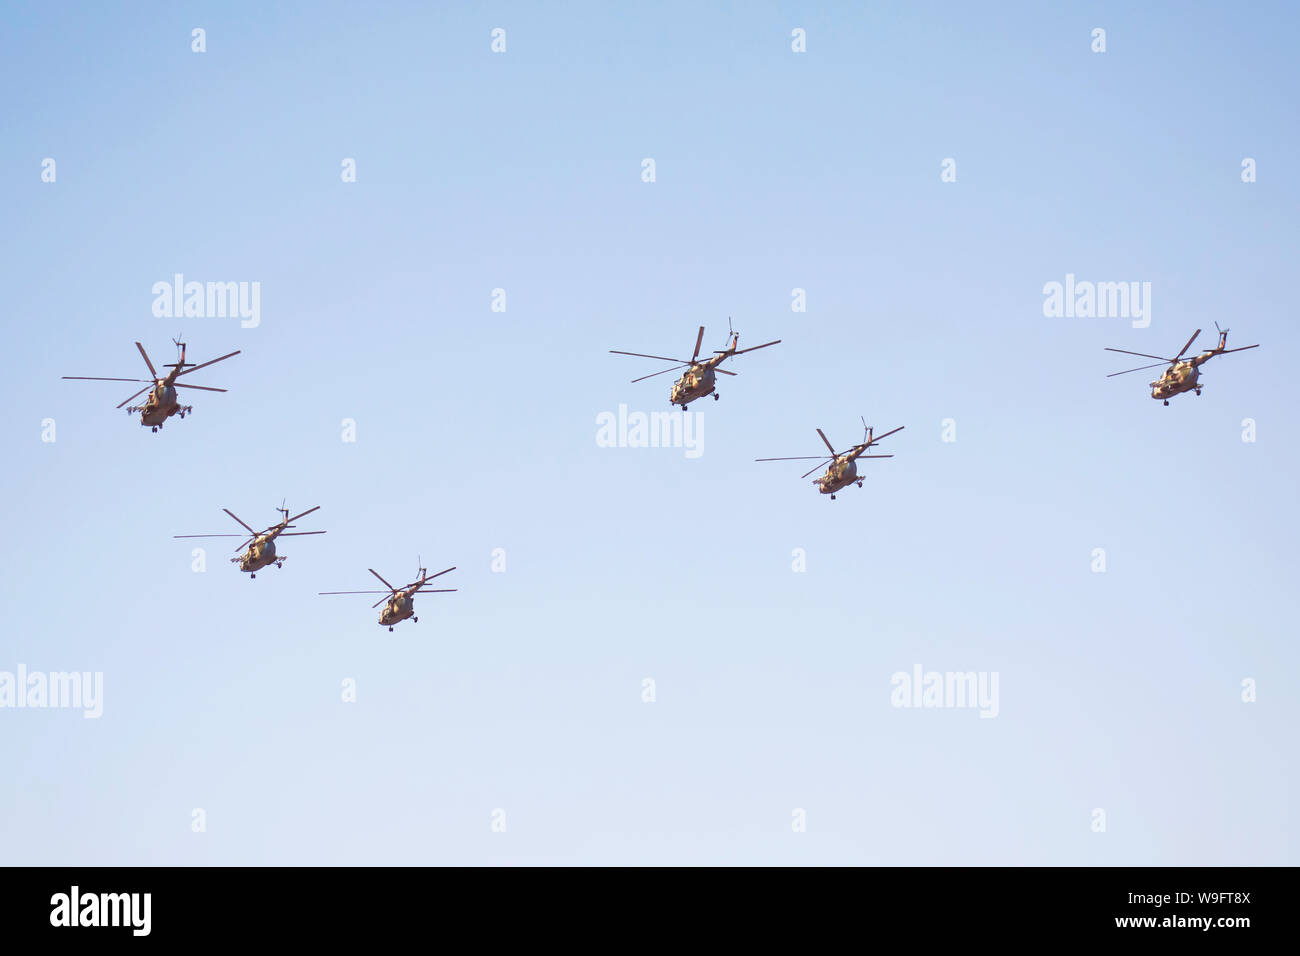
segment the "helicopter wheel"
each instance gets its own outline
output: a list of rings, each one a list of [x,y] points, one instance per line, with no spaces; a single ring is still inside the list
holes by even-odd
[[[255,578],[255,573],[251,573],[250,576],[250,580],[256,579]]]
[[[150,430],[154,433],[156,433],[158,430],[159,429],[155,426]]]
[[[413,619],[412,619],[414,623],[418,623],[418,617],[413,617]]]
[[[1201,394],[1201,388],[1200,390],[1199,388],[1195,390],[1195,394],[1198,396],[1202,395]]]
[[[832,501],[836,499],[836,497],[833,493],[830,497],[830,501],[831,499]]]
[[[720,399],[720,395],[719,394],[715,392],[713,396],[714,400],[716,401]]]
[[[1166,406],[1170,405],[1167,399],[1163,401],[1163,405]]]
[[[394,628],[392,626],[388,626],[390,627],[388,628],[390,632],[393,632]]]

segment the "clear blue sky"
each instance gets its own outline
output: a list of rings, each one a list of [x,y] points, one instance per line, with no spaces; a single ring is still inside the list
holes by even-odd
[[[1290,4],[885,4],[247,4],[6,4],[0,41],[5,322],[1,669],[103,671],[105,713],[0,709],[0,863],[477,863],[1296,864],[1296,406],[1297,14]],[[666,409],[670,377],[628,384],[660,366],[606,350],[681,354],[704,324],[706,348],[720,348],[731,315],[745,345],[780,337],[782,345],[740,358],[703,414],[703,453],[596,446],[597,414]],[[238,348],[243,355],[194,377],[229,394],[189,393],[196,414],[153,435],[113,408],[131,389],[60,375],[138,376],[137,338],[162,362],[182,330],[196,362]],[[1164,355],[1216,320],[1259,349],[1207,364],[1205,393],[1161,406],[1107,345]],[[179,534],[229,530],[222,506],[265,526],[284,497],[329,534],[281,542],[288,563],[248,581],[217,538],[199,575]],[[829,502],[790,464],[754,464],[755,457],[817,453],[816,426],[842,445],[859,438],[859,415],[896,434],[865,482]],[[194,280],[261,282],[261,321],[154,318],[150,286],[179,272]],[[999,673],[999,715],[891,707],[891,674],[923,669]],[[1152,282],[1152,321],[1044,318],[1042,285],[1065,278]],[[367,567],[409,581],[419,556],[460,592],[420,600],[420,623],[382,629],[364,597],[317,597],[316,591],[369,587]],[[1107,29],[1107,53],[1090,52],[1092,28]],[[1257,160],[1258,183],[1241,183],[1242,158]],[[191,53],[191,28],[206,29],[207,53]],[[357,159],[357,183],[340,182],[343,158]],[[492,28],[506,29],[507,53],[490,52]],[[939,182],[944,158],[957,160],[957,183]],[[807,53],[791,52],[793,28],[807,30]]]

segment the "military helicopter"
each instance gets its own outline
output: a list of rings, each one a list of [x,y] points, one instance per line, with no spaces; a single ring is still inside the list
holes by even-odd
[[[818,460],[819,464],[800,477],[805,478],[826,463],[828,467],[825,473],[814,481],[822,494],[829,494],[831,500],[835,500],[835,493],[852,483],[862,486],[864,478],[858,476],[856,462],[859,458],[888,458],[894,455],[873,455],[863,454],[882,439],[904,429],[904,425],[878,436],[874,436],[872,427],[867,426],[863,418],[864,432],[864,441],[842,452],[836,452],[820,428],[816,430],[832,455],[828,460],[822,456],[801,456],[777,458],[762,458],[755,461]]]
[[[1105,350],[1119,353],[1159,359],[1158,363],[1114,373],[1106,377],[1112,377],[1136,371],[1157,367],[1161,364],[1169,364],[1160,378],[1150,383],[1152,399],[1162,399],[1164,405],[1168,406],[1170,397],[1192,390],[1199,396],[1203,387],[1200,381],[1199,367],[1215,356],[1256,348],[1259,344],[1231,349],[1226,348],[1228,329],[1221,329],[1216,321],[1215,326],[1219,334],[1218,344],[1212,349],[1205,350],[1199,355],[1186,359],[1181,359],[1200,333],[1197,329],[1173,359],[1107,347]]]
[[[715,373],[733,376],[737,374],[718,367],[728,358],[777,344],[782,340],[777,340],[738,351],[738,334],[731,329],[729,320],[729,346],[723,350],[715,351],[714,358],[698,361],[705,327],[700,326],[692,358],[688,360],[680,360],[666,357],[614,350],[610,353],[667,361],[676,363],[669,368],[632,380],[635,383],[686,366],[686,370],[673,386],[670,392],[670,402],[685,410],[690,402],[712,394],[715,400],[720,399],[715,387]]]
[[[241,555],[230,559],[232,563],[238,563],[241,571],[250,573],[251,579],[255,579],[255,572],[273,563],[280,569],[287,557],[276,554],[275,539],[280,536],[318,535],[326,531],[298,532],[287,532],[287,528],[294,527],[292,522],[317,510],[321,506],[316,506],[292,517],[288,516],[288,510],[282,506],[277,509],[283,516],[280,522],[258,533],[227,509],[221,509],[253,535],[237,547],[237,551],[248,549]],[[236,534],[203,534],[199,535],[178,535],[173,537],[181,538],[242,537]]]
[[[388,626],[389,632],[393,631],[393,625],[409,618],[418,623],[418,617],[414,616],[413,597],[418,593],[450,593],[458,589],[429,589],[424,586],[437,577],[454,570],[454,566],[432,575],[427,575],[427,569],[421,566],[416,581],[401,588],[394,588],[373,569],[367,569],[388,588],[387,592],[374,590],[360,591],[318,592],[322,595],[361,594],[381,594],[386,595],[375,603],[371,608],[386,604],[377,622],[382,626]]]
[[[187,413],[192,412],[192,406],[179,404],[176,389],[183,388],[226,393],[227,389],[193,385],[176,381],[180,377],[239,354],[239,350],[198,365],[185,362],[186,342],[172,339],[179,351],[178,362],[164,365],[172,370],[161,379],[140,342],[134,342],[152,375],[152,380],[72,376],[63,376],[64,379],[150,383],[117,406],[119,409],[148,390],[149,395],[144,404],[126,408],[128,414],[140,413],[142,426],[151,426],[152,432],[157,432],[168,418],[178,414],[182,420]]]

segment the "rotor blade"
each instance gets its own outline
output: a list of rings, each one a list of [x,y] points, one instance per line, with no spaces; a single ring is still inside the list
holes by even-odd
[[[1199,336],[1201,329],[1197,329],[1192,335],[1182,349],[1176,354],[1175,359],[1181,358],[1181,357],[1191,345],[1195,339]]]
[[[822,461],[821,456],[794,456],[790,457],[770,458],[763,458],[757,459],[754,461],[774,461],[797,460],[815,460]]]
[[[451,593],[456,591],[459,589],[424,589],[417,589],[417,593]]]
[[[396,590],[392,585],[380,576],[377,572],[372,569],[368,569],[370,573],[380,580],[391,592],[395,592]]]
[[[719,367],[720,368],[715,368],[715,371],[721,374],[735,376],[739,373],[728,371]]]
[[[283,536],[292,536],[315,535],[322,534],[328,532],[321,530],[323,531],[303,532],[282,532],[276,537]]]
[[[687,360],[681,360],[660,356],[641,353],[636,353],[614,350],[610,350],[610,354],[618,354],[674,362],[680,364],[692,364]]]
[[[1249,346],[1222,350],[1224,351],[1218,354],[1227,354],[1231,352],[1235,352],[1240,351],[1251,349],[1259,347],[1259,344]]]
[[[700,350],[702,344],[702,340],[704,332],[704,327],[700,326],[694,351],[691,361],[693,363],[697,360]]]
[[[137,341],[135,343],[151,373],[151,374],[155,380],[158,378],[156,370],[146,353],[141,343]]]
[[[1118,375],[1127,374],[1131,372],[1147,369],[1160,367],[1166,363],[1158,363],[1152,365],[1144,366],[1109,374],[1105,377],[1114,377]]]
[[[892,454],[886,454],[884,455],[860,455],[856,457],[860,459],[865,458],[869,458],[873,459],[878,458],[887,458],[896,457]]]
[[[829,463],[835,460],[835,457],[830,459],[827,459],[804,474],[799,477],[801,478],[805,478]]]
[[[456,567],[454,566],[449,568],[432,575],[426,575],[423,581],[428,581],[447,573],[456,569]]]
[[[301,513],[287,519],[286,523],[295,521],[300,518],[317,510],[322,506],[318,505]]]
[[[227,392],[227,389],[214,387],[198,386],[182,383],[174,383],[174,386],[178,388],[185,388],[210,391],[215,392]]]
[[[222,510],[235,520],[251,534],[255,536],[259,534],[235,515],[228,509],[223,508]]]
[[[371,590],[366,591],[348,591],[326,592],[318,592],[319,595],[337,595],[360,594],[386,594],[390,592],[386,592]]]
[[[883,434],[879,436],[873,436],[871,440],[868,444],[868,447],[884,438],[903,430],[906,426],[899,426],[899,427]]]
[[[667,372],[675,371],[679,369],[687,366],[687,362],[682,364],[675,366],[632,380],[632,383],[634,383],[663,374]]]
[[[837,453],[820,428],[816,429],[824,443],[830,451],[832,456],[836,456]]]
[[[237,350],[220,357],[184,370],[178,373],[178,377],[186,375],[239,354],[243,350]]]
[[[739,350],[733,353],[733,355],[738,355],[763,348],[780,343],[783,340],[775,340],[770,342],[748,348],[743,350]]]
[[[104,381],[127,382],[149,382],[152,384],[151,380],[144,380],[128,378],[89,377],[79,376],[62,376],[61,378],[68,380],[91,380]]]
[[[203,538],[226,537],[239,537],[239,535],[231,534],[200,534],[196,535],[176,535],[172,538]]]
[[[119,409],[126,405],[126,404],[145,392],[150,390],[153,386],[151,385],[147,385],[138,391],[115,407]]]
[[[1112,348],[1107,347],[1104,350],[1143,357],[1158,359],[1163,362],[1171,364],[1177,360],[1159,356]]]
[[[380,605],[385,603],[391,599],[392,595],[386,595],[372,605],[372,609]]]

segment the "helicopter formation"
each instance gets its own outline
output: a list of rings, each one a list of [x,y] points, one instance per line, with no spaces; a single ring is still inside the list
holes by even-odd
[[[700,355],[705,329],[704,325],[699,327],[692,357],[688,360],[648,354],[614,350],[609,353],[672,362],[669,367],[632,380],[632,384],[684,368],[683,373],[670,389],[669,398],[671,404],[680,406],[684,412],[690,403],[712,394],[715,401],[720,398],[716,390],[716,374],[735,376],[735,372],[720,368],[721,364],[730,358],[781,343],[780,339],[743,349],[738,348],[738,334],[729,320],[727,345],[722,350],[715,350],[712,357],[700,361]],[[842,453],[836,453],[819,427],[818,433],[831,452],[831,457],[815,456],[775,459],[756,459],[760,461],[817,459],[821,463],[801,477],[806,477],[824,464],[828,465],[826,473],[814,481],[822,492],[835,501],[835,493],[853,483],[862,488],[863,478],[858,475],[856,461],[860,458],[888,458],[894,455],[864,455],[865,451],[881,439],[902,430],[902,426],[876,438],[864,420],[865,440]]]
[[[127,407],[128,414],[140,414],[140,424],[157,432],[170,417],[192,414],[192,406],[181,404],[177,389],[227,392],[222,388],[194,385],[177,379],[240,354],[240,349],[200,364],[186,362],[186,342],[172,339],[178,350],[177,362],[165,365],[168,374],[160,376],[141,343],[134,342],[150,373],[150,379],[67,376],[63,379],[141,383],[145,386],[119,404],[118,410],[148,391],[145,403]],[[735,376],[735,372],[719,367],[729,359],[781,343],[780,339],[740,350],[739,335],[729,323],[727,344],[708,358],[700,359],[705,328],[700,325],[690,360],[616,350],[610,353],[670,362],[671,366],[631,380],[635,383],[673,371],[683,370],[669,392],[669,402],[685,410],[692,403],[711,394],[717,401],[716,374]],[[1165,365],[1165,372],[1150,384],[1151,396],[1167,406],[1171,397],[1191,391],[1202,394],[1201,366],[1217,356],[1258,348],[1258,344],[1229,349],[1227,343],[1228,330],[1215,325],[1220,337],[1215,346],[1189,358],[1184,357],[1202,331],[1197,329],[1173,358],[1107,347],[1107,351],[1155,359],[1157,363],[1112,373],[1107,378]],[[858,472],[858,460],[893,458],[893,454],[868,454],[880,441],[905,429],[902,425],[880,435],[862,417],[863,441],[837,452],[821,428],[815,429],[830,455],[759,458],[757,462],[811,460],[818,462],[801,479],[824,467],[825,471],[813,481],[820,493],[835,501],[837,493],[850,485],[863,486],[864,476]],[[256,572],[272,565],[281,569],[287,557],[276,549],[277,538],[322,534],[326,531],[291,531],[295,522],[321,509],[318,505],[292,516],[282,502],[279,521],[257,531],[227,508],[221,509],[248,534],[225,533],[174,535],[178,539],[229,537],[242,539],[230,561],[255,580]],[[418,593],[452,593],[456,588],[428,588],[428,583],[457,568],[453,566],[430,576],[421,564],[415,581],[396,589],[374,569],[368,569],[388,590],[329,591],[319,595],[381,594],[374,607],[384,606],[377,623],[392,630],[396,624],[409,619],[415,622],[414,599]]]
[[[737,375],[719,367],[726,359],[781,343],[779,339],[745,349],[738,349],[738,336],[729,320],[728,345],[702,361],[700,355],[705,328],[699,327],[692,357],[687,359],[617,350],[609,353],[672,362],[671,366],[631,380],[635,383],[680,369],[685,369],[669,391],[669,402],[685,411],[690,403],[711,394],[717,401],[716,374]],[[1200,366],[1216,356],[1257,348],[1258,344],[1231,349],[1227,348],[1228,329],[1221,329],[1215,322],[1220,337],[1216,346],[1190,358],[1182,358],[1202,331],[1197,329],[1178,353],[1171,358],[1113,348],[1105,350],[1156,359],[1158,363],[1113,373],[1109,377],[1166,365],[1166,369],[1159,379],[1150,383],[1152,398],[1160,400],[1167,406],[1170,397],[1190,391],[1201,394]],[[815,460],[819,463],[800,477],[804,479],[823,466],[827,470],[813,481],[820,492],[835,500],[837,493],[851,484],[864,485],[856,464],[859,459],[892,458],[892,454],[865,454],[868,450],[884,438],[903,430],[903,425],[877,437],[863,417],[864,440],[842,452],[836,451],[820,428],[816,429],[831,456],[796,456],[755,459],[759,462],[801,460]]]
[[[186,362],[186,342],[172,339],[179,352],[177,361],[163,366],[171,371],[160,377],[141,342],[134,342],[152,377],[148,379],[78,376],[62,376],[66,380],[84,380],[141,383],[145,386],[119,404],[119,410],[146,391],[150,394],[142,405],[126,407],[128,414],[140,413],[140,423],[156,433],[171,416],[183,419],[194,410],[191,406],[181,404],[176,389],[183,388],[224,393],[227,389],[177,382],[178,378],[241,354],[238,350],[200,364]],[[176,539],[231,537],[243,539],[230,560],[252,579],[256,579],[256,572],[272,565],[282,568],[287,556],[277,551],[277,538],[325,534],[325,531],[290,531],[296,521],[319,510],[319,505],[292,516],[282,502],[279,521],[259,531],[253,528],[227,508],[221,509],[248,534],[222,533],[174,535]],[[414,598],[417,593],[447,593],[458,589],[428,589],[426,583],[455,569],[450,568],[428,576],[425,568],[420,567],[418,580],[397,590],[372,570],[389,590],[378,604],[387,602],[378,622],[392,631],[395,624],[408,619],[418,622],[414,614]],[[373,592],[320,592],[324,594]]]
[[[239,534],[225,533],[174,535],[176,539],[232,537],[245,539],[235,548],[237,555],[229,560],[255,580],[257,571],[272,565],[280,569],[288,557],[277,552],[275,542],[277,538],[323,534],[327,531],[288,531],[295,527],[294,522],[320,509],[319,505],[292,516],[283,503],[277,510],[282,520],[258,532],[227,508],[221,509],[244,529],[250,537]],[[386,596],[374,605],[386,604],[378,623],[392,631],[395,624],[409,618],[418,624],[418,618],[414,616],[414,598],[417,593],[449,593],[458,589],[428,589],[424,586],[435,578],[454,570],[454,566],[431,576],[421,565],[416,582],[395,589],[373,569],[369,569],[389,590],[384,592],[374,591],[354,591],[318,592],[322,595],[382,593]]]

